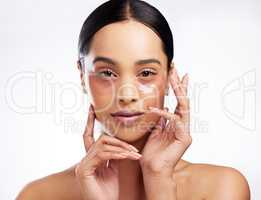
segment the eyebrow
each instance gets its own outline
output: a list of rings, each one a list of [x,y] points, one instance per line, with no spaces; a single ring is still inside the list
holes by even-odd
[[[97,56],[99,57],[95,57],[93,61],[93,65],[94,64],[99,61],[105,62],[110,64],[113,65],[118,65],[118,63],[110,58],[101,56]],[[161,62],[159,60],[152,58],[148,59],[145,59],[136,61],[135,64],[136,65],[141,65],[145,64],[154,63],[161,65]]]

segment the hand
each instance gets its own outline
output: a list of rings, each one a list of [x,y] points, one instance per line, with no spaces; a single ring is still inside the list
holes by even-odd
[[[181,82],[179,77],[174,66],[171,71],[169,79],[172,88],[177,99],[177,106],[174,113],[169,113],[167,107],[163,110],[156,108],[150,109],[150,112],[160,115],[160,120],[156,126],[153,130],[146,143],[142,152],[142,157],[140,161],[144,173],[157,174],[165,175],[169,177],[173,175],[174,168],[186,150],[190,145],[192,141],[189,128],[190,124],[189,99],[187,98],[188,78],[187,74],[182,78]]]
[[[103,134],[95,142],[93,136],[93,132],[95,117],[94,111],[92,106],[90,106],[86,128],[83,136],[84,140],[84,143],[87,154],[76,166],[75,170],[75,174],[79,184],[83,199],[86,200],[102,200],[106,199],[111,200],[118,200],[119,196],[118,169],[118,160],[127,158],[129,159],[138,160],[141,154],[135,153],[139,151],[133,146],[116,138]]]

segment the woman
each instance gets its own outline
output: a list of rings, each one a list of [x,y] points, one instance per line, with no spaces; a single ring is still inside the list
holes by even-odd
[[[21,191],[17,198],[19,200],[42,199],[81,200],[137,200],[141,199],[154,200],[191,200],[214,199],[231,200],[246,200],[250,199],[248,183],[241,173],[232,168],[203,164],[194,164],[181,159],[182,156],[191,143],[189,101],[187,97],[188,74],[180,78],[172,61],[173,57],[173,40],[171,31],[167,22],[160,12],[155,8],[147,3],[139,0],[111,0],[101,5],[91,13],[84,23],[79,38],[79,59],[77,63],[84,91],[88,94],[91,100],[85,133],[83,138],[86,150],[86,156],[74,166],[64,171],[31,182]],[[171,88],[177,99],[177,107],[173,113],[164,107],[164,97]],[[93,137],[93,130],[95,119],[101,123],[102,129],[99,138],[95,141]]]

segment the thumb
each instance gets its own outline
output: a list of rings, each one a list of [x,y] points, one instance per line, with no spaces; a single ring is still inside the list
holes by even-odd
[[[115,174],[118,174],[119,172],[119,161],[114,159],[110,159],[112,160],[109,160],[109,167],[113,170]]]
[[[83,136],[85,149],[87,153],[88,150],[92,145],[95,141],[94,140],[93,132],[95,119],[95,115],[93,106],[90,103],[88,117],[87,122]]]

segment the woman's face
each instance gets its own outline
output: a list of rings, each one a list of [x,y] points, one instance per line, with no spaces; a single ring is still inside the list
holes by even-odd
[[[98,31],[93,38],[90,49],[90,53],[85,58],[85,74],[83,74],[87,91],[95,110],[96,118],[102,125],[103,131],[118,138],[128,142],[133,142],[143,137],[159,120],[159,116],[152,113],[145,113],[135,117],[130,118],[121,116],[115,117],[112,113],[118,112],[123,110],[131,112],[136,111],[142,111],[147,110],[149,106],[163,108],[164,102],[165,89],[168,88],[167,58],[162,49],[162,42],[155,32],[141,23],[134,21],[125,21],[107,25]]]

